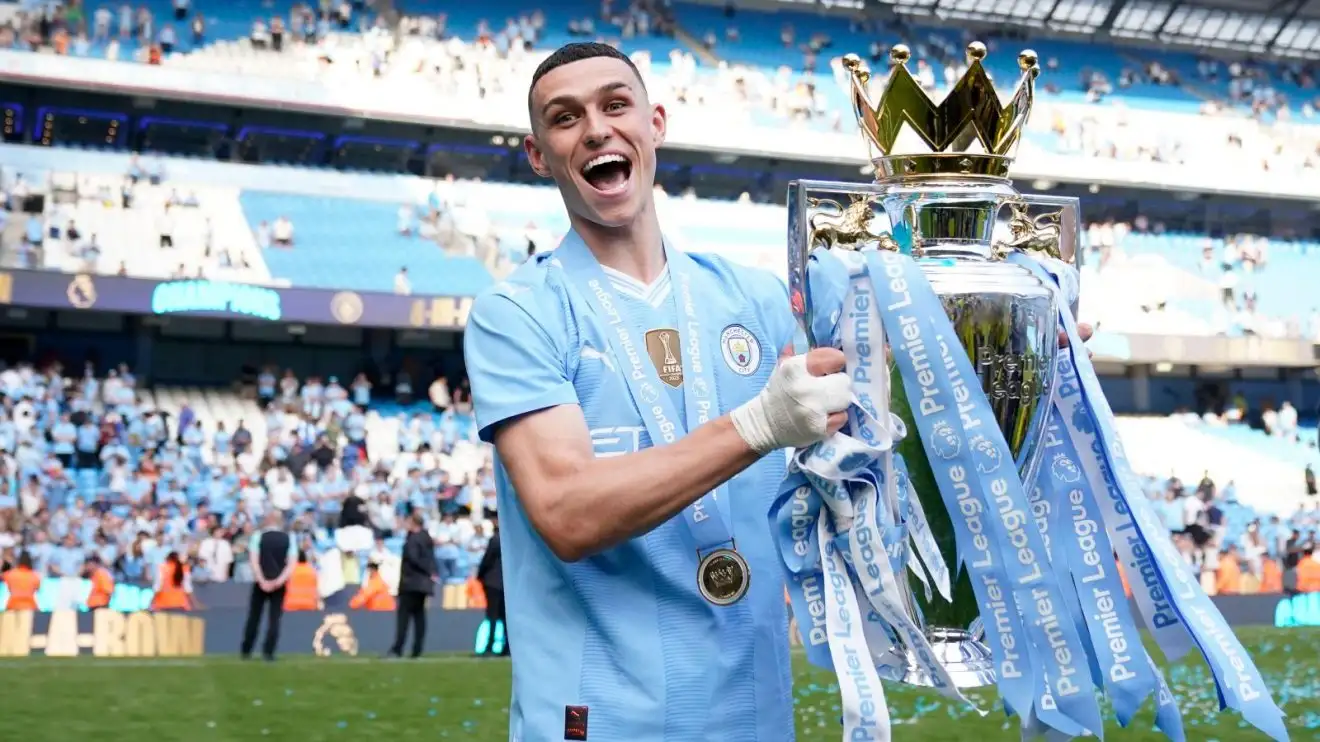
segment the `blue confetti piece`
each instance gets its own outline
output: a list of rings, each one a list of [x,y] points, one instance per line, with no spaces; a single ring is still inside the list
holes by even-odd
[[[474,699],[473,705],[479,707],[483,705],[483,700],[481,699]]]
[[[292,696],[294,693],[293,689],[286,689],[285,691],[286,697],[288,696]]]
[[[343,729],[347,727],[348,723],[345,721],[340,720],[337,725],[339,729]]]
[[[366,718],[369,720],[373,720],[376,719],[376,715],[374,712],[368,711],[366,714]]]
[[[428,710],[428,715],[434,718],[437,714],[437,710],[433,708],[432,708]]]
[[[438,703],[439,699],[439,698],[434,696],[430,698],[430,703],[433,704]]]

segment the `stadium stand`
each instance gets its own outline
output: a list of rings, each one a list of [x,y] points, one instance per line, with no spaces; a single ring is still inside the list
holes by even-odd
[[[31,188],[61,192],[60,181],[78,172],[77,213],[49,206],[43,232],[75,220],[86,240],[104,231],[94,225],[120,219],[111,242],[98,238],[98,272],[113,273],[130,258],[128,274],[192,276],[205,262],[205,275],[259,283],[391,292],[398,269],[407,266],[411,292],[472,295],[525,258],[528,248],[547,249],[565,232],[568,223],[553,188],[529,185],[443,181],[397,176],[328,173],[292,168],[254,170],[243,166],[176,160],[159,162],[170,182],[133,186],[133,209],[123,210],[107,192],[136,166],[124,155],[75,153],[2,146],[0,163]],[[1240,234],[1227,239],[1164,231],[1162,226],[1139,218],[1135,223],[1093,222],[1084,236],[1090,250],[1082,316],[1110,330],[1196,335],[1320,337],[1320,314],[1308,288],[1320,280],[1320,265],[1308,258],[1318,243]],[[689,196],[664,199],[661,207],[675,239],[690,249],[716,252],[738,262],[784,273],[784,253],[768,246],[781,244],[785,212],[781,206],[696,199]],[[86,248],[59,245],[46,250],[45,268],[81,271]],[[297,232],[290,247],[272,247],[271,228],[284,217]],[[141,245],[160,245],[160,224],[174,222],[178,246],[142,254]],[[198,207],[172,207],[172,219],[162,211],[164,201],[200,195]]]
[[[475,440],[461,379],[427,388],[431,404],[413,401],[408,383],[389,391],[338,382],[359,369],[324,368],[266,389],[257,378],[226,388],[138,384],[128,368],[78,370],[28,358],[0,372],[0,567],[12,565],[21,546],[50,574],[79,574],[86,554],[97,553],[126,581],[146,581],[170,550],[193,559],[203,579],[250,581],[241,549],[264,508],[285,511],[305,547],[340,565],[351,583],[366,560],[383,561],[400,548],[395,528],[407,505],[427,511],[445,574],[457,587],[468,578],[484,546],[493,499],[489,448]],[[541,54],[567,40],[601,37],[619,41],[675,116],[736,131],[749,124],[823,137],[853,132],[837,55],[856,48],[881,67],[891,38],[913,45],[917,75],[934,91],[962,75],[965,37],[954,30],[800,10],[770,12],[681,3],[663,7],[640,4],[602,14],[570,3],[536,9],[508,0],[461,8],[420,1],[391,29],[392,9],[318,15],[301,3],[212,2],[176,21],[172,3],[153,0],[123,14],[108,6],[35,11],[0,7],[0,47],[149,64],[225,80],[248,76],[323,86],[352,101],[361,91],[419,101],[474,120],[523,124],[525,83]],[[59,147],[0,146],[6,203],[44,195],[42,214],[9,217],[0,240],[0,266],[162,278],[192,276],[277,286],[470,296],[504,275],[530,252],[553,247],[568,225],[554,190],[535,185],[180,159]],[[1214,61],[1181,51],[1032,38],[1048,74],[1022,157],[1066,157],[1081,170],[1094,161],[1212,167],[1314,184],[1319,163],[1313,71],[1302,65]],[[1316,432],[1295,408],[1252,399],[1203,413],[1120,418],[1123,440],[1171,532],[1213,592],[1269,590],[1267,560],[1285,563],[1317,538],[1320,513],[1315,497]],[[1314,230],[1214,234],[1167,226],[1154,216],[1097,214],[1088,228],[1083,316],[1105,331],[1173,335],[1320,338]],[[784,210],[749,190],[739,202],[707,200],[691,190],[661,200],[678,244],[781,272]],[[335,534],[357,512],[378,536],[368,548],[342,548]],[[1015,77],[1012,51],[1029,42],[991,39],[991,71],[1000,80]],[[1230,585],[1216,576],[1232,545],[1249,576]],[[279,462],[305,465],[286,476]]]

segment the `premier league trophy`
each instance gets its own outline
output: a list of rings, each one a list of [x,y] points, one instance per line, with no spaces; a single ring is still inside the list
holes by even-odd
[[[779,541],[795,616],[810,661],[839,673],[846,739],[889,739],[881,679],[928,687],[964,702],[963,689],[996,684],[1006,709],[1020,717],[1024,734],[1086,735],[1103,726],[1094,690],[1103,689],[1124,726],[1148,697],[1157,699],[1157,725],[1172,739],[1183,739],[1181,718],[1159,668],[1145,652],[1116,567],[1126,570],[1140,617],[1169,661],[1198,646],[1209,661],[1226,703],[1276,739],[1287,738],[1281,714],[1264,689],[1260,675],[1173,548],[1131,473],[1075,322],[1079,285],[1078,200],[1020,194],[1008,177],[1032,104],[1039,63],[1031,50],[1017,56],[1021,79],[1004,104],[984,66],[986,46],[974,42],[967,48],[968,70],[940,103],[932,100],[907,70],[908,48],[895,45],[879,99],[871,100],[871,74],[856,56],[845,57],[850,96],[863,135],[877,152],[874,184],[798,181],[789,185],[789,281],[792,306],[812,346],[842,348],[857,399],[843,432],[796,455],[769,518]]]

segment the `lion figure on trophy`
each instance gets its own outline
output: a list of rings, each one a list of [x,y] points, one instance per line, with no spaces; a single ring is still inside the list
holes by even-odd
[[[1011,214],[1007,224],[1011,236],[1007,241],[997,240],[994,245],[994,254],[997,259],[1002,259],[1015,250],[1039,252],[1057,259],[1062,259],[1060,245],[1063,210],[1048,212],[1033,218],[1028,211],[1026,203],[1021,201],[1013,201],[1008,204]]]
[[[838,247],[850,250],[859,250],[865,244],[879,238],[870,231],[875,214],[870,198],[854,196],[851,203],[845,207],[835,200],[827,199],[808,198],[808,206],[814,209],[822,209],[809,217],[809,249]]]

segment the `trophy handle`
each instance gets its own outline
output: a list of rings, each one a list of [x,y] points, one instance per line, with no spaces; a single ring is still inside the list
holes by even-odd
[[[1068,263],[1080,272],[1085,254],[1081,244],[1080,200],[1075,197],[1052,196],[1041,194],[1020,194],[1001,199],[1000,210],[1007,208],[1010,212],[1008,223],[1012,238],[1007,241],[996,241],[994,245],[994,258],[1001,259],[1013,250],[1041,253]],[[1075,302],[1070,308],[1075,317],[1079,311]]]

